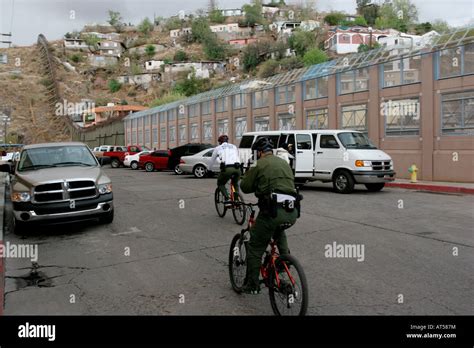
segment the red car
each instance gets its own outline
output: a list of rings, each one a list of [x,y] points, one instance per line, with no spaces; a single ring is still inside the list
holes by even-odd
[[[168,163],[170,155],[170,151],[166,150],[158,150],[145,155],[139,156],[139,161],[138,165],[139,169],[144,169],[148,172],[152,172],[156,170],[162,170],[168,168]]]

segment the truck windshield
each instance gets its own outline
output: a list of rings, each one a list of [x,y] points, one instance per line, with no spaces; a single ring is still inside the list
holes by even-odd
[[[370,140],[365,134],[356,132],[345,132],[343,133],[339,133],[338,136],[339,139],[346,148],[355,149],[378,149]]]
[[[90,167],[99,165],[98,164],[94,157],[90,152],[86,146],[79,146],[55,146],[29,149],[25,150],[21,153],[18,169],[20,172],[25,171],[56,167],[79,166]]]

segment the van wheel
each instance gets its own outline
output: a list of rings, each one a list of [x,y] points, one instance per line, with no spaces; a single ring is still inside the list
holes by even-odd
[[[373,183],[371,184],[365,184],[366,187],[368,191],[372,192],[376,192],[380,191],[385,187],[385,183]]]
[[[155,169],[155,167],[153,163],[149,162],[145,164],[145,170],[148,172],[153,172]]]
[[[351,174],[348,172],[344,170],[340,170],[335,173],[333,177],[333,184],[334,190],[338,193],[347,194],[353,192],[354,187],[355,183],[353,178]]]
[[[111,167],[114,168],[119,168],[120,165],[120,161],[117,159],[113,159],[111,162]]]

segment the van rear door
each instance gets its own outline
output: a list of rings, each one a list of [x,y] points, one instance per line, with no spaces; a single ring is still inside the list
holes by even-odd
[[[312,137],[310,133],[305,134],[296,134],[296,153],[295,168],[296,170],[295,177],[304,177],[302,178],[312,177],[314,174],[314,154]]]

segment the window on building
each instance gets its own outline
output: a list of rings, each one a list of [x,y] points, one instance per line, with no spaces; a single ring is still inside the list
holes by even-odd
[[[246,107],[246,97],[247,95],[243,93],[241,93],[233,96],[233,109],[240,109]]]
[[[212,140],[213,135],[212,126],[212,121],[204,121],[203,124],[203,136],[204,140],[208,140],[206,141]]]
[[[152,125],[157,125],[158,121],[158,115],[156,114],[155,113],[152,117]]]
[[[138,120],[138,126],[139,128],[143,127],[143,117],[139,117]]]
[[[133,130],[131,138],[131,142],[132,144],[136,144],[137,142],[137,133],[138,132],[134,131]]]
[[[209,101],[204,101],[206,102],[202,102],[201,107],[202,111],[201,109],[203,115],[207,115],[211,114],[211,102]]]
[[[221,98],[217,98],[215,102],[216,112],[223,112],[227,111],[227,97],[223,97]]]
[[[228,125],[229,127],[229,123],[228,119],[217,120],[218,132],[218,136],[223,135],[228,135],[229,131]]]
[[[194,141],[199,139],[198,124],[196,123],[192,124],[191,123],[190,130],[191,140],[193,140]]]
[[[131,120],[132,124],[131,122],[132,125],[132,128],[137,128],[137,119],[136,118]]]
[[[443,78],[455,76],[462,75],[462,62],[463,46],[443,50],[438,52],[439,56],[438,62],[439,74],[439,78]]]
[[[167,141],[166,127],[162,127],[161,129],[160,127],[160,142],[161,144],[165,144]]]
[[[194,105],[190,105],[188,108],[189,117],[191,118],[199,116],[199,104],[193,104]]]
[[[296,98],[295,96],[296,86],[294,85],[290,85],[288,86],[281,86],[276,88],[276,104],[279,105],[283,104],[294,103]]]
[[[359,105],[345,106],[341,108],[342,120],[341,124],[343,129],[347,129],[359,131],[364,132],[368,132],[367,123],[367,104],[361,104]]]
[[[147,130],[145,132],[145,144],[148,146],[150,146],[150,132],[151,131]]]
[[[240,140],[242,136],[246,131],[247,133],[247,118],[245,117],[239,117],[241,118],[237,118],[234,120],[235,126],[235,135],[236,139]]]
[[[339,94],[344,94],[351,93],[368,90],[369,73],[367,68],[359,68],[361,69],[352,70],[340,73],[338,77],[339,83]]]
[[[296,129],[296,119],[294,115],[288,114],[280,114],[278,117],[278,123],[279,121],[278,129],[281,130],[292,130]]]
[[[384,63],[382,66],[383,71],[381,77],[383,80],[383,87],[389,87],[401,85],[405,84],[416,83],[420,82],[421,60],[421,55],[396,60]]]
[[[442,135],[474,135],[474,91],[466,91],[468,92],[463,92],[447,94],[442,95]]]
[[[257,117],[254,119],[255,127],[255,131],[268,131],[270,130],[269,125],[269,118],[268,116],[265,116],[261,117]]]
[[[176,141],[176,127],[174,126],[170,126],[169,129],[169,141],[172,142]]]
[[[177,109],[178,119],[184,119],[186,116],[186,107],[183,105],[179,105]]]
[[[464,59],[463,63],[464,67],[464,73],[467,74],[473,74],[474,72],[474,43],[467,44],[469,45],[464,46]]]
[[[152,132],[152,142],[153,144],[157,144],[158,142],[158,129],[156,128],[154,128]]]
[[[144,131],[140,130],[138,132],[138,144],[136,145],[143,145],[143,132]]]
[[[253,95],[254,101],[254,108],[260,108],[268,106],[268,99],[269,91],[267,90],[264,90],[260,91],[254,92],[254,97]]]
[[[163,124],[166,122],[166,112],[162,111],[164,112],[160,112],[160,123]]]
[[[328,110],[326,107],[325,109],[309,110],[308,110],[306,114],[307,118],[306,121],[306,125],[307,129],[328,129]]]
[[[315,99],[320,98],[327,97],[328,95],[328,76],[327,76],[316,79],[314,79],[306,81],[304,86],[305,90],[305,100]]]
[[[396,136],[419,135],[420,131],[420,119],[421,113],[419,99],[417,98],[412,98],[410,99],[393,100],[383,101],[381,109],[381,115],[385,122],[385,134],[388,136]]]
[[[176,119],[176,109],[174,108],[167,111],[168,122],[173,121]]]
[[[186,125],[180,125],[179,128],[179,141],[181,142],[185,142],[187,140]]]

